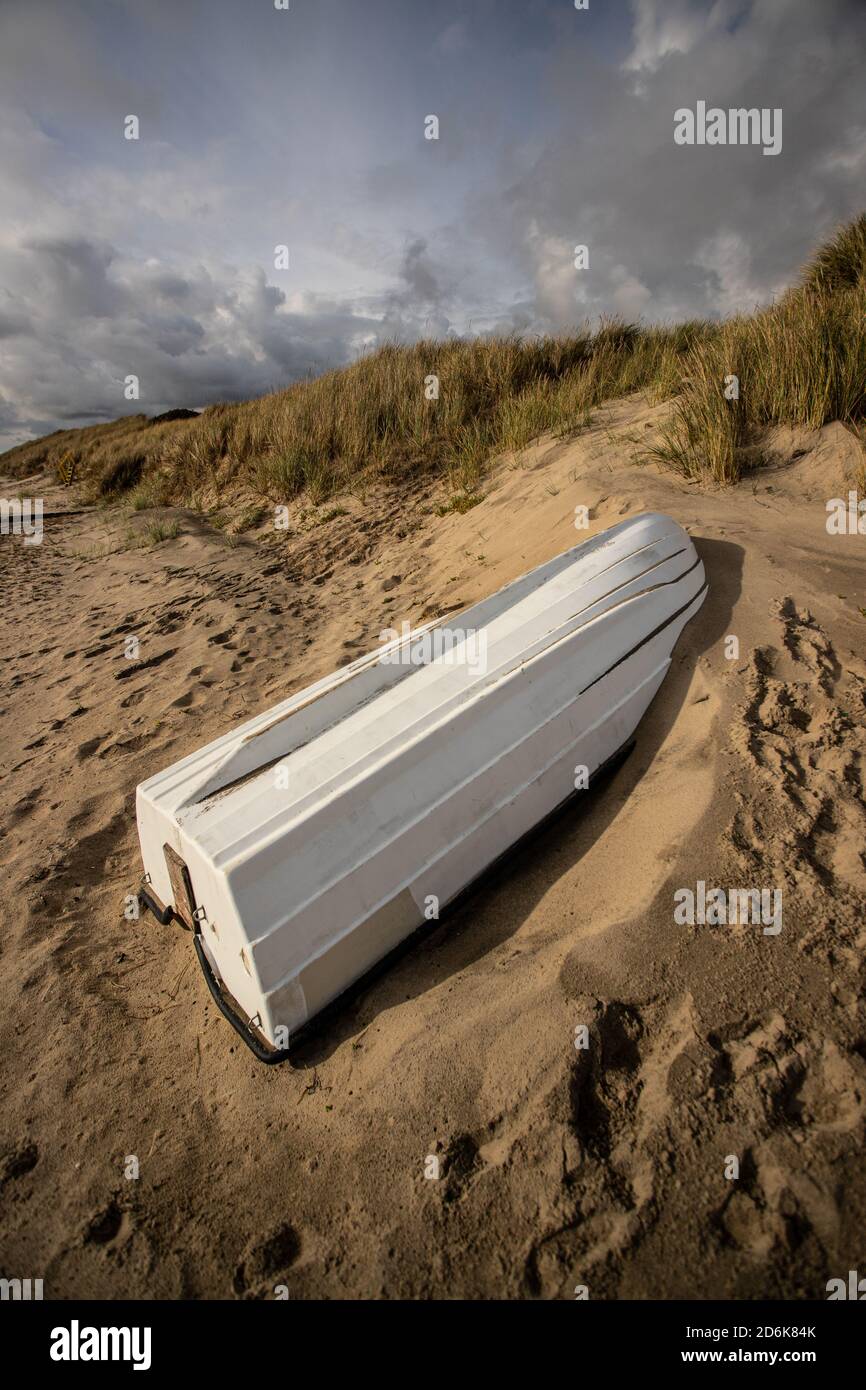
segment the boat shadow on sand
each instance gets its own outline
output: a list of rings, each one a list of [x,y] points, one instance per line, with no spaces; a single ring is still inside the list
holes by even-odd
[[[344,1041],[355,1040],[384,1013],[441,985],[505,943],[564,874],[574,868],[609,828],[652,765],[678,717],[700,658],[729,634],[732,614],[740,594],[744,552],[741,546],[722,540],[694,539],[695,546],[704,564],[709,587],[705,603],[681,634],[666,678],[630,741],[592,781],[591,788],[570,798],[444,908],[438,921],[426,923],[318,1015],[308,1030],[292,1047],[289,1064],[303,1069],[324,1062]]]

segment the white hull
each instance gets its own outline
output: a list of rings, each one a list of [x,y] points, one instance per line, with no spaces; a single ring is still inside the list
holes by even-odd
[[[473,608],[395,642],[298,694],[142,784],[137,793],[138,827],[149,892],[189,921],[194,906],[203,954],[226,990],[272,1047],[286,1048],[290,1037],[574,792],[576,768],[586,767],[589,777],[627,742],[665,675],[677,637],[706,596],[705,571],[687,534],[672,519],[652,513],[628,521],[552,560]],[[455,632],[472,634],[452,651],[417,666],[424,643]]]

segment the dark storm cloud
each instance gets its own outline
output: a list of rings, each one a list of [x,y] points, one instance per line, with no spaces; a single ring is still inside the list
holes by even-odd
[[[127,298],[122,286],[108,277],[115,254],[112,247],[77,237],[69,239],[36,239],[23,242],[23,249],[32,253],[29,261],[30,281],[43,309],[49,309],[61,319],[68,320],[116,315],[127,306]]]
[[[121,258],[115,248],[78,241],[28,243],[19,258],[17,281],[21,300],[29,307],[30,318],[17,321],[30,332],[32,349],[9,356],[4,373],[10,399],[50,400],[55,419],[68,422],[86,418],[112,418],[130,408],[124,397],[125,376],[133,374],[140,379],[140,409],[153,414],[175,403],[247,398],[350,358],[357,334],[375,331],[379,322],[356,313],[350,304],[310,305],[305,312],[285,311],[286,293],[268,283],[261,267],[243,272],[228,267],[220,276],[202,270],[185,277],[157,273]],[[4,424],[20,421],[22,415],[6,410]]]
[[[453,330],[447,306],[455,301],[455,288],[450,270],[432,260],[427,242],[424,238],[413,238],[406,246],[400,262],[397,285],[383,296],[382,337],[410,340],[418,335],[419,321],[423,315],[423,332],[425,336],[444,336]]]
[[[657,4],[635,4],[637,41],[625,64],[604,71],[576,38],[562,44],[551,67],[561,125],[537,160],[513,181],[505,195],[510,215],[503,218],[499,192],[479,199],[474,213],[478,230],[517,253],[533,283],[541,322],[554,328],[572,320],[576,312],[619,311],[631,316],[712,315],[750,308],[785,285],[816,241],[863,206],[866,136],[859,74],[866,49],[866,7],[837,0],[815,5],[803,0],[775,0],[771,3]],[[777,157],[765,157],[756,147],[678,147],[673,144],[674,111],[700,100],[723,107],[780,107],[783,111],[783,150]],[[590,246],[590,269],[575,280],[564,271],[566,249],[580,242]]]
[[[787,285],[815,242],[865,202],[866,126],[861,97],[866,7],[858,0],[615,0],[580,12],[565,0],[406,5],[403,0],[294,0],[288,13],[231,0],[137,3],[133,0],[3,0],[0,26],[0,444],[65,423],[111,417],[124,411],[123,378],[138,374],[146,412],[254,395],[346,361],[384,340],[473,331],[556,331],[601,312],[653,318],[746,311]],[[776,158],[751,147],[679,147],[673,143],[674,111],[697,103],[783,109],[783,150]],[[141,141],[123,141],[122,122],[129,112],[141,117]],[[440,141],[423,139],[427,114],[440,116]],[[589,246],[589,270],[574,269],[574,247]],[[290,246],[290,268],[278,269],[275,248]]]

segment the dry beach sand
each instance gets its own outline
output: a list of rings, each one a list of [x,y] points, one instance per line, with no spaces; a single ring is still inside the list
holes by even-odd
[[[443,490],[430,484],[339,499],[316,520],[293,503],[291,531],[231,539],[194,513],[177,513],[181,535],[152,547],[129,547],[130,514],[116,507],[47,521],[42,546],[0,538],[5,641],[2,675],[2,1119],[0,1259],[4,1276],[43,1277],[46,1297],[269,1297],[283,1283],[292,1297],[570,1298],[579,1284],[594,1298],[824,1298],[827,1279],[866,1269],[866,1011],[863,1004],[866,880],[866,537],[827,535],[825,500],[843,495],[863,456],[842,425],[775,435],[776,463],[727,490],[711,490],[630,461],[636,439],[652,438],[665,409],[633,398],[603,409],[574,441],[547,439],[490,470],[480,506],[438,516]],[[122,911],[140,873],[133,807],[139,780],[376,644],[381,629],[463,607],[619,518],[657,508],[687,525],[705,562],[710,588],[624,764],[578,806],[513,855],[509,865],[332,1018],[287,1067],[262,1068],[243,1047],[211,1003],[186,933]],[[783,889],[783,930],[771,936],[756,925],[676,924],[673,893],[697,885]],[[0,489],[45,497],[47,510],[76,506],[71,490],[30,479]],[[591,532],[574,531],[574,507],[591,507]],[[123,656],[127,635],[142,639],[138,663]],[[441,1158],[439,1181],[423,1176],[428,1154]],[[574,1049],[576,1025],[589,1026],[590,1049]],[[740,1158],[739,1179],[725,1178],[727,1156]]]

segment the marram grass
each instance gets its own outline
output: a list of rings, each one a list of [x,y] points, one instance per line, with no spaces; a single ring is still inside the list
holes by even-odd
[[[211,405],[196,419],[154,423],[141,414],[79,430],[61,431],[6,452],[0,470],[19,478],[46,467],[60,473],[74,460],[76,477],[94,499],[128,495],[137,509],[172,503],[200,507],[203,496],[257,495],[266,501],[283,501],[304,491],[316,503],[373,476],[397,480],[424,474],[445,475],[455,495],[474,497],[488,460],[504,451],[518,451],[544,432],[571,433],[585,426],[600,403],[639,390],[655,402],[672,398],[672,414],[650,456],[690,476],[728,484],[739,479],[760,430],[775,424],[818,426],[838,418],[857,427],[866,415],[866,225],[864,213],[816,251],[799,284],[770,307],[718,323],[695,321],[660,328],[609,320],[595,330],[525,341],[515,336],[421,341],[408,347],[389,344],[344,368],[245,403]],[[724,388],[734,377],[739,385],[735,396]]]

